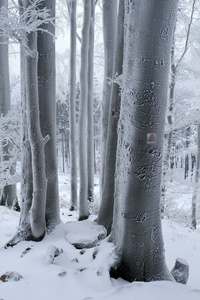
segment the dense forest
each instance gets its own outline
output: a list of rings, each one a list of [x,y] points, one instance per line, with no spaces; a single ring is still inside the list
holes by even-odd
[[[57,230],[62,221],[61,213],[63,202],[71,214],[77,213],[77,223],[81,226],[95,214],[94,225],[104,230],[101,239],[114,246],[115,258],[108,268],[109,276],[113,278],[122,278],[130,282],[171,281],[186,283],[188,276],[188,263],[180,258],[171,273],[166,265],[162,228],[162,219],[169,219],[188,227],[191,231],[198,231],[200,216],[199,186],[200,150],[200,108],[199,103],[200,87],[199,83],[200,77],[199,0],[67,0],[0,0],[0,135],[1,139],[0,156],[0,206],[18,212],[19,218],[16,233],[9,238],[4,246],[4,251],[23,242],[40,242]],[[69,196],[63,198],[63,188],[60,183],[60,176],[64,177],[69,188]],[[50,256],[56,257],[64,252],[52,247]],[[80,249],[95,247],[83,244]]]

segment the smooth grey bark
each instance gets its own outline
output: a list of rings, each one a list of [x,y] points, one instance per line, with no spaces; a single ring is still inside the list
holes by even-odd
[[[8,47],[8,38],[4,37],[4,36],[0,36],[0,115],[1,115],[5,116],[11,108],[10,89],[9,66]],[[6,205],[10,207],[17,201],[16,186],[17,185],[8,185],[3,188],[3,189],[0,201],[1,206],[2,205]],[[1,142],[1,146],[3,151],[2,161],[8,161],[9,159],[9,149],[12,145],[10,143],[6,144],[3,142]],[[0,8],[8,9],[8,1],[4,0],[0,1]],[[10,171],[11,175],[14,175],[15,171],[15,166],[11,166]],[[1,31],[0,34],[1,35]]]
[[[21,148],[22,146],[21,153],[21,171],[22,177],[21,188],[21,192],[20,219],[18,232],[23,240],[30,236],[31,232],[30,221],[30,211],[32,203],[33,195],[33,182],[32,163],[31,148],[29,139],[28,135],[27,108],[27,104],[26,81],[26,73],[25,75],[26,70],[25,66],[26,62],[25,52],[22,46],[20,46],[20,60],[21,82],[21,96],[22,118],[22,135]],[[21,5],[20,12],[21,13],[23,12],[23,8]],[[20,5],[20,0],[19,3]]]
[[[107,229],[107,233],[110,234],[113,218],[114,192],[115,171],[116,157],[117,142],[118,138],[117,128],[120,112],[122,80],[123,53],[124,45],[124,0],[119,0],[118,17],[117,33],[115,53],[114,67],[112,87],[111,94],[111,102],[109,114],[109,120],[108,133],[105,157],[105,163],[106,167],[103,174],[104,178],[104,184],[102,188],[102,192],[101,203],[98,215],[97,223],[103,225]]]
[[[196,229],[197,223],[197,208],[198,190],[199,190],[198,185],[199,181],[200,163],[200,123],[198,123],[197,138],[197,156],[196,167],[195,176],[194,180],[195,184],[193,192],[192,201],[192,228],[195,229]]]
[[[29,49],[33,51],[33,57],[26,55],[26,69],[27,91],[27,106],[28,128],[28,132],[30,141],[32,158],[33,186],[33,199],[31,207],[30,226],[31,224],[31,238],[34,240],[40,240],[44,237],[46,228],[45,215],[46,202],[47,182],[45,171],[45,155],[44,150],[45,144],[45,140],[43,139],[40,127],[39,105],[38,86],[38,78],[37,65],[38,61],[37,46],[37,33],[33,32],[28,34],[27,35],[27,44]]]
[[[71,183],[71,210],[77,209],[77,147],[76,142],[77,144],[76,123],[76,4],[76,0],[69,2],[70,28],[70,71],[69,90],[70,88],[69,94],[69,98],[70,120],[70,163]]]
[[[111,82],[113,74],[113,70],[114,56],[116,37],[117,25],[117,0],[102,0],[103,16],[103,27],[104,49],[104,82],[103,87],[102,110],[102,121],[101,136],[102,134],[101,141],[101,178],[100,184],[101,194],[103,189],[104,177],[105,157],[108,129],[109,115],[111,91]]]
[[[55,45],[54,40],[51,34],[55,35],[55,28],[53,24],[49,23],[41,26],[42,31],[38,31],[37,45],[38,55],[38,83],[39,95],[40,117],[41,132],[44,137],[48,135],[50,139],[46,145],[45,150],[45,165],[47,181],[46,217],[46,224],[48,229],[51,230],[60,222],[59,199],[58,190],[57,156],[56,141],[56,105],[55,82]],[[55,17],[55,0],[46,0],[41,2],[38,8],[45,8],[49,9],[50,17]]]
[[[87,159],[88,181],[88,199],[89,201],[93,201],[94,193],[94,112],[93,108],[94,104],[93,85],[94,67],[94,29],[95,7],[95,2],[94,0],[90,0],[91,2],[91,16],[90,20],[89,39],[88,60],[88,112],[87,133]]]
[[[123,72],[123,85],[118,136],[114,206],[114,216],[111,237],[116,246],[116,252],[119,258],[118,265],[110,272],[114,276],[120,276],[127,280],[133,281],[171,280],[172,276],[166,267],[161,225],[160,200],[164,127],[165,115],[167,102],[168,78],[173,30],[175,25],[177,6],[178,1],[170,0],[165,1],[147,0],[126,0],[125,5],[125,46]]]
[[[79,220],[87,219],[89,215],[88,200],[88,183],[87,160],[87,114],[88,104],[87,106],[88,98],[88,61],[89,39],[90,22],[91,14],[91,1],[84,1],[84,12],[82,32],[81,55],[81,59],[80,82],[80,98],[79,121],[79,167],[80,177],[79,200]]]

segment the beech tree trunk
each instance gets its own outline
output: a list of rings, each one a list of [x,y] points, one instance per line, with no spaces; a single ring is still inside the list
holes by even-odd
[[[9,65],[8,50],[8,38],[4,37],[5,36],[0,36],[0,115],[1,115],[5,116],[11,108],[10,91]],[[0,204],[2,205],[6,205],[10,207],[17,201],[16,186],[17,185],[8,185],[3,188],[3,190],[1,194]],[[2,152],[3,150],[3,156],[1,157],[2,161],[8,161],[9,159],[9,149],[12,145],[9,143],[1,142]],[[0,0],[0,9],[3,8],[7,9],[8,7],[8,1],[4,0]],[[15,166],[11,166],[10,171],[11,175],[14,175],[15,171]]]
[[[38,31],[37,47],[38,53],[38,79],[39,95],[40,117],[41,132],[44,137],[48,135],[50,138],[45,148],[45,165],[47,181],[46,217],[46,223],[48,229],[52,230],[60,221],[59,203],[58,186],[57,159],[56,136],[56,105],[55,82],[55,45],[53,37],[48,32],[54,35],[55,33],[55,28],[53,24],[49,23],[41,25],[42,31]],[[39,7],[43,8],[47,7],[50,11],[50,17],[55,17],[55,0],[43,0]]]
[[[116,250],[119,259],[117,267],[112,270],[113,276],[120,276],[127,280],[134,281],[171,280],[171,275],[166,266],[165,261],[161,224],[160,201],[164,128],[165,114],[167,102],[168,78],[173,29],[174,29],[178,1],[174,0],[161,1],[153,0],[134,1],[125,0],[125,43],[122,98],[118,134],[115,189],[114,218],[111,237],[116,246]]]
[[[45,216],[46,202],[47,183],[45,171],[45,152],[44,154],[45,141],[42,136],[40,126],[39,108],[38,85],[38,78],[37,65],[38,61],[37,46],[37,33],[35,32],[27,34],[27,42],[29,49],[33,51],[33,57],[26,55],[26,69],[27,91],[27,106],[28,128],[28,132],[30,141],[32,158],[33,186],[33,199],[31,209],[30,223],[31,227],[31,238],[34,240],[40,240],[44,237],[46,228]]]
[[[80,179],[79,202],[79,220],[87,219],[89,215],[88,200],[88,183],[87,160],[87,116],[88,104],[87,106],[88,98],[88,61],[89,39],[90,22],[91,14],[91,1],[84,1],[84,15],[82,31],[81,56],[80,84],[80,99],[79,122],[79,163]]]
[[[120,112],[122,80],[123,51],[124,47],[124,0],[120,0],[119,4],[118,13],[118,18],[117,35],[115,53],[114,67],[112,87],[111,94],[111,101],[109,113],[109,121],[107,143],[106,145],[105,162],[106,167],[103,174],[104,178],[104,184],[102,188],[101,204],[98,216],[98,224],[102,225],[107,229],[107,233],[110,234],[113,218],[114,192],[115,169],[116,159],[116,153],[118,136],[117,129]]]
[[[117,0],[102,0],[103,10],[103,26],[104,48],[104,84],[103,88],[102,109],[102,117],[101,150],[101,186],[100,186],[102,194],[104,180],[105,160],[105,156],[107,140],[108,126],[109,118],[109,114],[111,98],[111,82],[113,75],[113,71],[114,55],[116,38],[117,22]]]
[[[71,183],[71,210],[73,210],[77,208],[77,146],[76,144],[77,140],[76,135],[77,137],[76,130],[76,0],[69,2],[70,25],[70,77],[69,86],[70,90],[69,94],[70,120],[70,161]]]
[[[93,201],[94,185],[94,114],[93,107],[94,103],[93,98],[94,98],[93,91],[93,82],[94,70],[93,72],[94,64],[94,29],[95,7],[95,0],[90,0],[91,2],[91,16],[90,20],[89,39],[88,60],[88,114],[87,135],[87,158],[88,180],[88,199],[89,201]]]

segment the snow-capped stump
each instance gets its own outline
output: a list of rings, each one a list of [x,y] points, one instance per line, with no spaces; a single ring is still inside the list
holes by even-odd
[[[176,281],[176,282],[184,284],[186,284],[189,276],[189,265],[184,259],[178,258],[177,257],[175,264],[175,265],[171,272],[172,275]]]
[[[81,221],[77,222],[78,221],[71,222],[66,224],[66,228],[65,237],[66,241],[72,244],[75,248],[80,249],[88,248],[92,248],[96,246],[100,240],[102,240],[106,237],[107,233],[105,228],[103,226],[96,224],[96,223],[89,220],[83,220],[85,221]]]
[[[59,248],[58,248],[55,246],[51,245],[51,247],[50,245],[47,251],[47,253],[45,257],[45,261],[49,264],[52,264],[53,263],[55,258],[58,257],[62,252],[63,254],[63,249]]]
[[[19,281],[22,277],[23,279],[22,275],[21,275],[17,272],[7,271],[9,272],[4,273],[6,274],[1,275],[0,279],[2,282],[15,281]]]

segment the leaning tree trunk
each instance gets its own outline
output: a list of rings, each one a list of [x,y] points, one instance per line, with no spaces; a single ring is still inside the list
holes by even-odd
[[[77,208],[77,150],[76,152],[77,147],[76,142],[77,142],[76,135],[77,137],[76,130],[76,0],[69,2],[70,25],[70,87],[69,85],[70,90],[69,94],[70,94],[69,106],[70,110],[70,161],[71,183],[71,210],[73,210]]]
[[[84,1],[84,16],[82,32],[81,55],[81,59],[80,82],[80,99],[79,122],[79,161],[80,179],[79,202],[79,220],[87,219],[89,215],[88,200],[88,184],[87,161],[87,112],[88,90],[88,59],[89,39],[89,35],[91,12],[91,1]]]
[[[98,224],[102,225],[107,229],[107,233],[110,234],[113,218],[114,192],[115,167],[116,161],[116,154],[118,134],[117,133],[117,128],[119,117],[120,112],[122,81],[123,50],[124,48],[124,0],[120,0],[119,4],[118,15],[117,38],[116,43],[115,56],[113,78],[111,94],[111,104],[109,114],[109,121],[107,141],[105,157],[105,163],[106,167],[104,170],[104,183],[102,191],[101,202],[100,208],[98,216]]]
[[[117,0],[103,0],[103,25],[104,47],[104,83],[103,87],[102,110],[102,131],[101,136],[102,134],[101,140],[102,138],[101,145],[101,177],[100,188],[102,193],[104,181],[105,157],[107,138],[108,129],[109,115],[111,91],[111,82],[113,74],[114,53],[115,49],[115,45],[117,25]]]
[[[122,98],[119,125],[119,133],[117,151],[115,191],[114,218],[111,237],[116,246],[116,250],[119,258],[118,265],[113,271],[113,275],[120,276],[129,281],[169,280],[172,278],[165,264],[164,249],[161,226],[160,203],[161,175],[165,113],[167,101],[168,79],[172,35],[176,17],[177,1],[173,0],[162,1],[152,0],[134,1],[126,0],[125,23],[126,24]]]
[[[37,33],[34,32],[27,34],[27,43],[29,48],[33,53],[33,57],[27,54],[26,57],[26,69],[27,91],[27,108],[28,128],[28,132],[30,141],[32,158],[33,186],[33,199],[31,207],[30,223],[31,229],[31,239],[38,241],[44,237],[46,228],[45,215],[46,203],[47,181],[45,171],[45,139],[43,139],[40,127],[39,105],[38,88],[38,78],[37,65],[38,61],[37,46]]]
[[[42,31],[38,31],[37,50],[38,48],[38,77],[39,95],[40,117],[40,122],[42,135],[45,136],[49,135],[50,139],[45,148],[45,164],[47,181],[46,217],[47,228],[51,230],[60,222],[59,204],[58,187],[57,158],[56,135],[56,105],[55,82],[55,46],[54,39],[51,34],[55,35],[55,28],[53,24],[49,23],[41,26]],[[50,16],[55,18],[55,0],[46,0],[41,2],[39,8],[43,8],[47,7],[50,11]]]
[[[1,115],[5,116],[11,108],[10,91],[9,65],[8,50],[8,38],[4,37],[5,36],[0,36],[0,115]],[[6,205],[10,207],[16,202],[17,198],[16,189],[16,185],[8,185],[3,188],[2,195],[0,200],[0,204],[2,205]],[[8,161],[9,159],[9,149],[11,146],[11,144],[7,142],[1,142],[2,152],[3,152],[3,156],[1,157],[2,161]],[[4,0],[0,0],[0,8],[8,9],[8,1]],[[11,165],[10,171],[11,175],[14,175],[15,171],[15,167]]]
[[[87,158],[88,180],[88,200],[91,201],[93,200],[94,186],[94,114],[93,107],[94,103],[93,98],[94,98],[93,91],[93,79],[94,73],[93,69],[94,63],[94,32],[95,2],[94,0],[90,0],[91,2],[91,16],[90,20],[89,39],[88,60],[88,113],[87,134]]]

